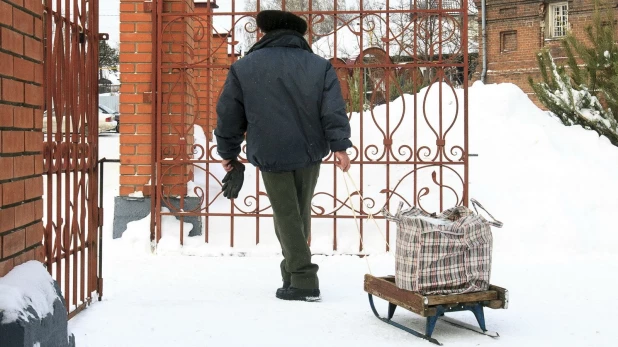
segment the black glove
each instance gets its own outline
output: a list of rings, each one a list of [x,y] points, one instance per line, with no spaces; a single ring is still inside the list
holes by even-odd
[[[226,174],[222,181],[223,184],[222,189],[224,197],[229,199],[233,199],[237,198],[240,190],[241,190],[244,181],[244,177],[245,165],[236,160],[231,160],[230,165],[234,168]]]

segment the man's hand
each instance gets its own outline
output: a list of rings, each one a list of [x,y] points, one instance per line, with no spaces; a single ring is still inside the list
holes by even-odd
[[[232,167],[231,162],[234,160],[232,159],[225,159],[223,160],[222,160],[221,164],[226,172],[229,172],[233,170],[233,165]]]
[[[335,158],[336,158],[335,165],[340,168],[343,172],[347,172],[349,170],[350,166],[350,160],[348,154],[344,151],[337,151],[339,152],[334,152]]]

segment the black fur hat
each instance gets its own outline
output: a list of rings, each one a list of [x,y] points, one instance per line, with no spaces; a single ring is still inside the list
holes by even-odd
[[[307,24],[304,19],[290,12],[275,10],[265,10],[258,13],[256,18],[257,26],[265,33],[276,30],[281,29],[293,30],[305,36],[307,29]]]

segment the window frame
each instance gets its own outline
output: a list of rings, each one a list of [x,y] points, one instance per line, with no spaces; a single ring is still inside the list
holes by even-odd
[[[518,43],[517,30],[506,30],[508,31],[504,31],[500,32],[500,52],[503,53],[509,53],[516,52],[518,49]],[[515,48],[513,49],[507,49],[506,46],[506,41],[505,39],[507,35],[515,35]]]
[[[548,5],[547,17],[546,19],[547,25],[547,38],[552,39],[561,39],[567,36],[570,25],[569,24],[569,6],[568,1],[562,1],[558,2],[550,3]],[[556,25],[557,20],[556,17],[560,15],[560,16],[564,17],[564,22],[562,30],[561,28],[562,33],[556,34],[556,30],[559,30],[559,26]],[[556,13],[557,9],[559,11],[564,11],[561,13]]]

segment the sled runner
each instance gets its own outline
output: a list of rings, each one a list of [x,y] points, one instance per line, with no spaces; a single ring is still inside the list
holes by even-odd
[[[463,294],[439,295],[423,295],[396,287],[394,276],[382,277],[375,277],[367,273],[365,276],[364,289],[368,294],[370,306],[376,317],[385,322],[414,335],[438,345],[443,345],[431,336],[438,319],[455,326],[495,338],[499,337],[498,333],[487,330],[485,324],[483,307],[495,309],[506,309],[508,305],[508,291],[503,288],[491,285],[487,291],[475,292]],[[424,334],[392,321],[395,309],[399,306],[426,318],[426,329]],[[444,317],[446,312],[470,311],[475,315],[479,328]],[[380,316],[375,308],[373,295],[388,301],[388,314],[386,318]]]

